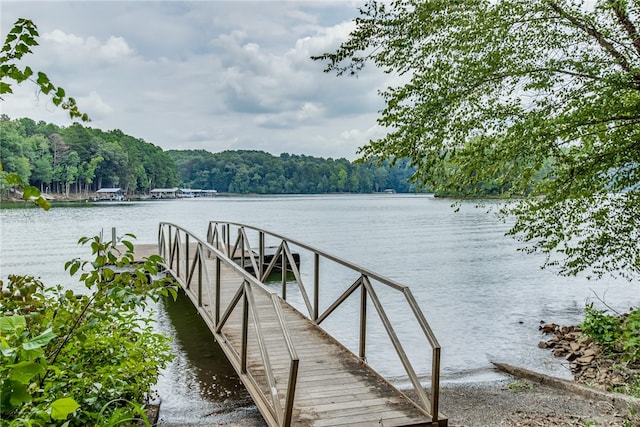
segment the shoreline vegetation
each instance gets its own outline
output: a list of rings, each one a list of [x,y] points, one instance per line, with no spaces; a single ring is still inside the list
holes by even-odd
[[[587,305],[585,319],[581,325],[561,326],[554,323],[541,325],[540,330],[548,339],[539,342],[538,347],[550,350],[556,358],[563,358],[567,361],[575,382],[608,392],[614,392],[640,399],[640,360],[635,342],[638,340],[637,319],[640,315],[640,310],[636,309],[622,314],[608,314]],[[635,340],[628,340],[624,335],[630,333],[635,335]],[[640,413],[640,404],[635,408]]]
[[[143,194],[128,196],[121,200],[99,200],[99,194],[94,192],[92,193],[66,195],[61,193],[53,193],[41,194],[45,199],[50,202],[52,206],[75,206],[87,204],[95,205],[106,202],[117,203],[126,203],[130,201],[148,201],[171,200],[180,200],[180,197],[172,198],[154,198],[149,195]],[[351,193],[343,192],[329,193],[297,194],[271,194],[249,193],[245,194],[237,193],[222,193],[218,192],[213,196],[201,197],[207,199],[211,199],[223,197],[252,197],[275,196],[300,196],[323,195],[342,194],[346,195],[351,194],[366,194],[364,193]],[[30,201],[22,199],[20,194],[13,193],[10,197],[0,197],[0,208],[27,207],[39,207]],[[372,192],[371,194],[377,194],[382,195],[388,193],[382,192]],[[430,193],[398,193],[401,194],[432,194]]]
[[[65,263],[64,269],[86,287],[86,291],[77,293],[60,285],[50,286],[31,276],[10,275],[6,282],[0,280],[0,329],[3,337],[0,369],[2,401],[0,405],[0,419],[10,421],[10,425],[63,425],[67,426],[102,425],[120,425],[141,419],[149,426],[144,407],[154,396],[154,387],[161,372],[175,357],[171,351],[169,337],[155,331],[152,304],[164,298],[177,296],[177,284],[166,277],[151,281],[149,277],[158,273],[161,257],[152,256],[133,266],[132,234],[120,242],[126,251],[116,250],[114,242],[102,242],[99,236],[81,238],[78,243],[91,247],[92,259],[76,258]]]

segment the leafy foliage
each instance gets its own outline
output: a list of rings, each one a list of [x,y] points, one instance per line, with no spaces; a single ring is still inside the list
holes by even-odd
[[[580,326],[582,331],[599,343],[604,345],[611,346],[618,342],[621,336],[621,319],[617,316],[613,316],[608,314],[603,310],[594,309],[593,304],[588,304],[585,310],[585,318]]]
[[[9,93],[13,93],[11,81],[19,84],[27,80],[34,81],[41,92],[52,97],[53,105],[68,111],[70,118],[78,118],[84,121],[89,121],[88,115],[80,111],[74,98],[66,96],[64,88],[54,85],[45,73],[40,71],[36,73],[28,66],[23,67],[19,65],[25,55],[32,53],[32,48],[38,45],[37,39],[39,35],[36,25],[29,19],[20,18],[16,21],[6,37],[0,55],[0,96]]]
[[[327,63],[326,70],[341,74],[358,74],[369,61],[389,73],[398,74],[400,83],[381,92],[387,104],[378,122],[390,130],[386,136],[360,149],[364,158],[410,158],[417,171],[413,178],[416,183],[446,194],[474,194],[482,182],[494,180],[504,195],[521,198],[505,207],[504,214],[515,216],[515,224],[510,233],[528,244],[527,250],[549,254],[545,265],[559,265],[561,274],[573,275],[584,271],[596,278],[606,273],[632,278],[640,274],[640,251],[638,229],[640,217],[640,126],[640,47],[638,27],[640,7],[637,2],[605,0],[586,2],[575,0],[503,0],[497,1],[399,0],[387,2],[371,0],[361,9],[354,32],[337,50],[314,57]]]
[[[19,64],[25,55],[32,53],[31,48],[38,45],[37,39],[39,35],[36,25],[30,20],[21,18],[16,21],[6,37],[0,53],[0,102],[3,94],[12,93],[12,82],[19,84],[26,80],[33,80],[34,71],[28,66],[21,68]],[[65,90],[61,87],[56,87],[43,72],[39,71],[35,83],[44,94],[51,94],[54,105],[68,111],[70,118],[79,118],[83,121],[89,121],[88,115],[80,111],[74,98],[66,96]],[[32,201],[38,206],[46,210],[50,207],[49,203],[42,197],[38,188],[24,184],[19,170],[15,170],[4,178],[9,185],[22,189],[24,200]],[[2,162],[7,162],[6,152],[0,154],[0,174],[2,174],[3,167]],[[12,169],[19,169],[18,165],[25,166],[24,158],[19,158]]]
[[[3,283],[0,299],[0,419],[10,421],[12,425],[56,425],[63,421],[68,425],[101,425],[106,420],[139,418],[143,404],[150,395],[160,370],[172,359],[167,338],[155,332],[148,303],[169,295],[176,296],[176,286],[166,280],[150,281],[150,275],[158,274],[159,257],[150,257],[141,265],[135,264],[130,240],[122,240],[123,250],[96,238],[82,238],[79,243],[91,245],[93,257],[91,261],[76,259],[66,263],[65,268],[73,275],[78,275],[89,291],[88,295],[78,295],[59,286],[47,288],[41,281],[32,277],[10,276],[6,288]]]
[[[620,360],[618,366],[613,367],[620,370],[625,368],[634,367],[628,372],[635,372],[635,375],[631,374],[629,379],[623,386],[619,386],[614,390],[624,393],[640,397],[640,377],[636,374],[640,368],[640,308],[631,308],[628,313],[621,315],[608,313],[607,311],[595,309],[590,303],[586,308],[584,321],[580,325],[583,332],[601,345],[605,353],[614,360]]]
[[[629,312],[622,315],[616,315],[610,314],[603,310],[594,309],[591,303],[586,309],[585,319],[581,325],[581,329],[588,335],[596,341],[604,346],[609,351],[623,353],[623,358],[633,363],[640,363],[640,308],[631,308]]]

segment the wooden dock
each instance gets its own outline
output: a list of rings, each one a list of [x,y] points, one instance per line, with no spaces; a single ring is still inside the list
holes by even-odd
[[[203,245],[191,242],[172,246],[183,255],[174,263],[167,261],[174,255],[166,256],[167,272],[177,279],[207,324],[269,425],[320,426],[447,426],[445,417],[433,417],[373,370],[358,357],[313,322],[266,288],[262,289],[255,283],[249,283],[236,266],[232,266],[203,251]],[[136,245],[136,258],[158,254],[158,245]],[[287,414],[288,403],[292,404]]]

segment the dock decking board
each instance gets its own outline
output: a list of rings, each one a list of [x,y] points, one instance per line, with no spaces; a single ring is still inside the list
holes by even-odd
[[[299,368],[294,403],[292,425],[297,426],[381,426],[446,425],[446,420],[441,420],[440,424],[419,408],[404,394],[395,388],[323,330],[282,300],[278,299],[286,323],[299,359]],[[251,314],[249,318],[247,369],[253,376],[255,383],[239,372],[242,320],[241,315],[242,299],[218,335],[213,329],[214,283],[202,285],[202,307],[198,307],[198,286],[193,284],[185,291],[208,324],[217,340],[234,367],[268,423],[278,425],[261,400],[271,401],[264,365],[261,359]],[[284,407],[284,390],[287,383],[291,362],[270,298],[262,291],[254,290],[253,294],[273,373],[279,389],[279,396]],[[221,318],[227,306],[243,283],[243,276],[221,262]],[[158,253],[157,245],[136,245],[135,252],[137,258],[143,258]],[[216,261],[209,259],[203,264],[203,279],[207,277],[213,282],[216,277]],[[191,244],[189,250],[190,260],[196,255],[196,244]],[[179,269],[184,275],[185,269],[184,263]]]

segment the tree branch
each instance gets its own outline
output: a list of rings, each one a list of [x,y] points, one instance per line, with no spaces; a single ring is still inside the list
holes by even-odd
[[[640,81],[640,75],[633,70],[626,57],[613,46],[606,38],[606,37],[589,23],[577,17],[572,15],[555,2],[553,1],[547,1],[548,5],[563,18],[569,21],[573,25],[595,39],[598,44],[610,55],[614,58],[620,67],[625,71],[629,73],[633,73],[635,79]]]
[[[640,36],[638,33],[637,29],[631,21],[628,14],[623,11],[620,6],[618,1],[612,0],[608,0],[608,2],[611,6],[619,22],[623,27],[631,39],[633,45],[635,49],[637,54],[640,55]]]

